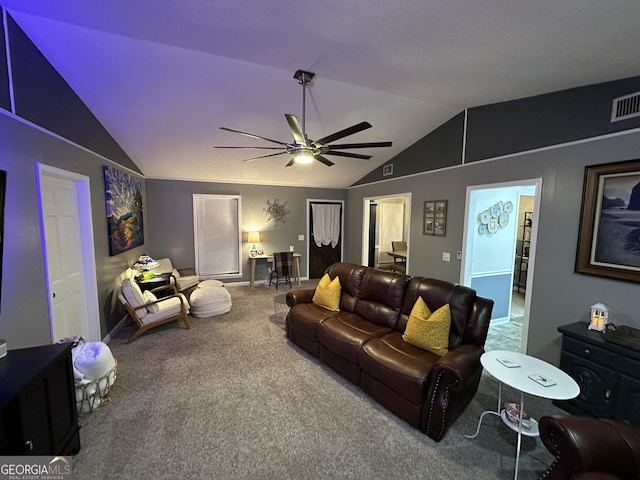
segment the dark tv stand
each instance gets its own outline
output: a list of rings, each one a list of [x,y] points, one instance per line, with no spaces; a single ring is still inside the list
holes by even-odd
[[[75,392],[71,353],[72,344],[65,343],[13,350],[9,350],[7,356],[0,359],[0,455],[74,455],[80,451],[79,427],[75,401]]]

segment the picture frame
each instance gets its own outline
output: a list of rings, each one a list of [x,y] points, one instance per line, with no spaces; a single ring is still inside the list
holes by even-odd
[[[575,269],[577,273],[587,274],[640,283],[640,159],[585,167],[582,202]]]
[[[142,191],[143,185],[141,178],[130,174],[122,170],[106,165],[104,169],[106,209],[109,249],[109,255],[113,256],[144,244],[143,213]]]
[[[430,200],[424,202],[423,227],[423,235],[446,236],[447,201],[448,200]]]

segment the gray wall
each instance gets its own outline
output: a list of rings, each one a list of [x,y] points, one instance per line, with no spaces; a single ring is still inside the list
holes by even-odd
[[[147,253],[158,258],[169,256],[176,267],[193,266],[195,261],[194,248],[192,194],[241,195],[243,239],[246,243],[246,233],[253,228],[257,228],[261,236],[260,247],[267,253],[289,250],[289,244],[304,255],[301,259],[301,277],[308,276],[307,247],[308,241],[306,205],[307,199],[346,200],[346,190],[216,183],[208,182],[178,181],[147,179],[146,184],[148,211],[149,244],[152,248]],[[263,209],[269,199],[272,203],[275,198],[284,203],[289,211],[284,223],[268,221]],[[250,276],[248,257],[251,245],[243,242],[243,278],[229,279],[228,282],[248,281]],[[267,262],[259,261],[256,268],[256,280],[265,279]],[[297,240],[300,234],[304,234],[304,241]]]
[[[7,170],[7,188],[5,212],[5,227],[1,308],[0,317],[0,337],[8,339],[9,349],[51,343],[50,334],[42,239],[39,216],[36,166],[37,162],[88,176],[90,181],[92,218],[93,222],[101,329],[103,336],[114,327],[125,313],[114,297],[118,276],[145,250],[143,246],[113,257],[108,252],[103,166],[109,162],[102,158],[22,123],[8,115],[0,114],[0,169]]]
[[[538,214],[539,226],[534,281],[530,288],[531,300],[529,335],[527,353],[558,364],[560,347],[560,337],[557,331],[558,326],[579,321],[587,321],[590,306],[598,300],[611,306],[613,322],[640,328],[640,320],[637,315],[637,298],[640,293],[640,285],[574,273],[584,171],[584,166],[639,158],[640,133],[636,132],[575,145],[569,145],[492,161],[486,161],[394,180],[350,188],[348,194],[348,202],[352,207],[347,212],[347,260],[359,263],[361,258],[361,246],[363,215],[361,206],[364,197],[412,192],[409,274],[446,279],[455,282],[459,281],[461,262],[456,260],[454,253],[462,249],[466,186],[543,177],[543,187],[541,207]],[[443,238],[422,235],[422,210],[425,199],[448,199],[448,212],[447,235]],[[442,261],[442,251],[452,252],[451,263]]]

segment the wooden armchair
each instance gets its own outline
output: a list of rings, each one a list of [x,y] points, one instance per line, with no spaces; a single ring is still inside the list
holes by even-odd
[[[178,292],[183,292],[188,293],[199,284],[199,277],[194,267],[190,267],[178,268],[174,267],[170,258],[158,258],[159,267],[151,272],[155,274],[164,273],[171,273],[171,282],[175,285]]]
[[[183,319],[186,329],[190,329],[190,324],[188,316],[189,310],[189,304],[183,294],[177,293],[175,285],[166,285],[143,292],[132,278],[126,278],[118,289],[118,297],[130,316],[136,324],[138,328],[134,334],[128,339],[127,343],[133,342],[149,329],[176,320]],[[155,293],[167,289],[171,290],[171,294],[160,299],[156,298]]]

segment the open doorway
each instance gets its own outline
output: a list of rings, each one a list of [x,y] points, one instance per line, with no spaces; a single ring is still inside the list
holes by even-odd
[[[410,247],[409,243],[410,229],[411,193],[403,193],[392,195],[364,198],[363,215],[362,264],[372,267],[384,269],[397,270],[407,272],[410,262],[409,257]],[[392,254],[395,246],[402,244],[404,258],[400,259]]]
[[[479,294],[493,299],[494,305],[486,348],[509,350],[526,353],[527,338],[529,322],[530,291],[532,285],[535,260],[535,251],[542,183],[542,178],[519,181],[467,187],[466,209],[463,242],[463,258],[460,282],[475,289]]]

